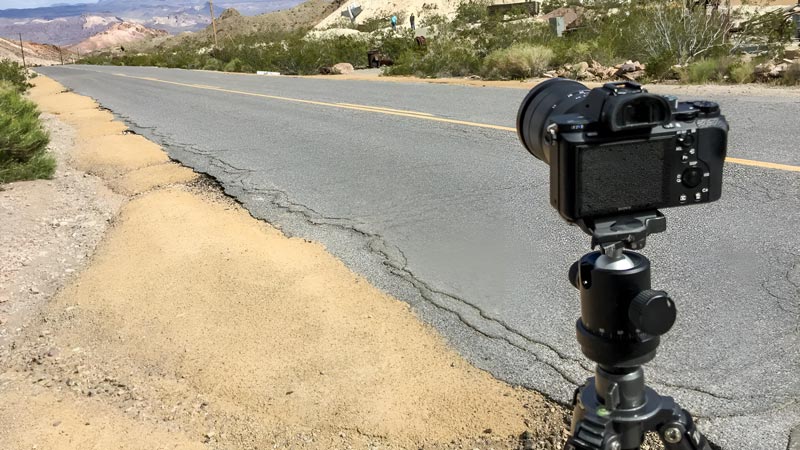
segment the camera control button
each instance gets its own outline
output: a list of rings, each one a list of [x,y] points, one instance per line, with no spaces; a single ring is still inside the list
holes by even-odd
[[[688,197],[684,194],[681,194],[679,198],[679,199],[681,203],[686,202],[687,198]]]
[[[695,201],[700,201],[702,198],[702,194],[700,192],[696,192],[698,193],[695,193]]]
[[[694,188],[700,185],[703,179],[703,172],[700,168],[696,167],[691,167],[683,171],[682,178],[682,184],[688,188]]]
[[[660,335],[664,334],[672,328],[676,318],[676,311],[674,303],[665,291],[645,290],[636,295],[632,300],[628,310],[628,314],[629,318],[639,331],[652,335]]]

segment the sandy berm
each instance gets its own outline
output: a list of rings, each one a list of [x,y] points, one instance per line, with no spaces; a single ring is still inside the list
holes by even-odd
[[[220,193],[214,183],[173,162],[160,147],[133,133],[90,99],[69,92],[55,82],[40,75],[30,95],[44,112],[58,118],[47,121],[56,132],[68,130],[74,135],[65,154],[69,171],[98,178],[122,200],[95,251],[53,296],[41,302],[24,302],[13,295],[6,305],[18,302],[14,310],[28,310],[27,320],[4,332],[0,350],[0,449],[232,448],[482,448],[559,449],[565,434],[566,411],[536,393],[502,383],[467,363],[431,328],[420,322],[408,305],[379,291],[313,242],[285,236]],[[26,188],[24,184],[14,184],[8,192]]]

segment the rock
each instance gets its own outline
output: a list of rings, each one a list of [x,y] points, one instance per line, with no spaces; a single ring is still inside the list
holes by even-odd
[[[339,63],[332,66],[332,73],[339,74],[349,74],[354,72],[354,68],[352,64],[348,63]]]
[[[557,72],[552,70],[544,73],[543,76],[547,78],[553,78],[557,77]]]
[[[573,69],[576,74],[580,74],[585,73],[587,72],[589,68],[589,64],[585,62],[579,62],[573,66]]]
[[[620,75],[622,79],[623,78],[632,81],[636,81],[637,79],[641,77],[645,74],[644,70],[639,70],[637,71],[625,73]]]
[[[627,62],[618,66],[618,68],[617,73],[620,74],[624,73],[633,72],[637,70],[635,64],[631,61],[627,61]]]
[[[790,64],[784,63],[782,63],[777,65],[769,72],[769,76],[773,78],[778,78],[782,77],[784,72],[788,69],[789,65]]]
[[[775,66],[776,65],[770,62],[766,63],[759,64],[755,67],[754,72],[757,74],[767,73],[773,70]]]

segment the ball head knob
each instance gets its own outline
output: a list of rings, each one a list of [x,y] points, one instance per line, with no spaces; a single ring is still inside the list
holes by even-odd
[[[664,334],[670,330],[674,323],[676,318],[676,309],[674,303],[665,291],[645,290],[635,296],[630,305],[628,312],[629,318],[636,328],[642,332],[652,335],[660,335]]]

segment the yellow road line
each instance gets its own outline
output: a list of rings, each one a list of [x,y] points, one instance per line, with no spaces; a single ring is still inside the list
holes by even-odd
[[[787,171],[800,172],[800,166],[796,166],[783,164],[774,163],[752,160],[731,157],[727,157],[726,162],[744,165],[760,167]]]
[[[406,110],[402,110],[382,107],[361,105],[356,104],[344,103],[336,103],[337,105],[341,105],[345,106],[365,108],[376,110],[378,112],[386,112],[384,111],[405,113],[423,116],[434,116],[433,114]]]
[[[334,103],[263,94],[234,90],[211,86],[176,82],[147,77],[140,77],[117,73],[112,73],[112,75],[123,77],[175,85],[197,89],[209,90],[248,96],[306,104],[354,110],[421,119],[445,123],[505,131],[515,132],[517,128],[438,117],[428,113],[417,112],[372,106],[343,103]],[[794,172],[800,172],[800,166],[782,164],[728,157],[725,162],[743,165]]]

